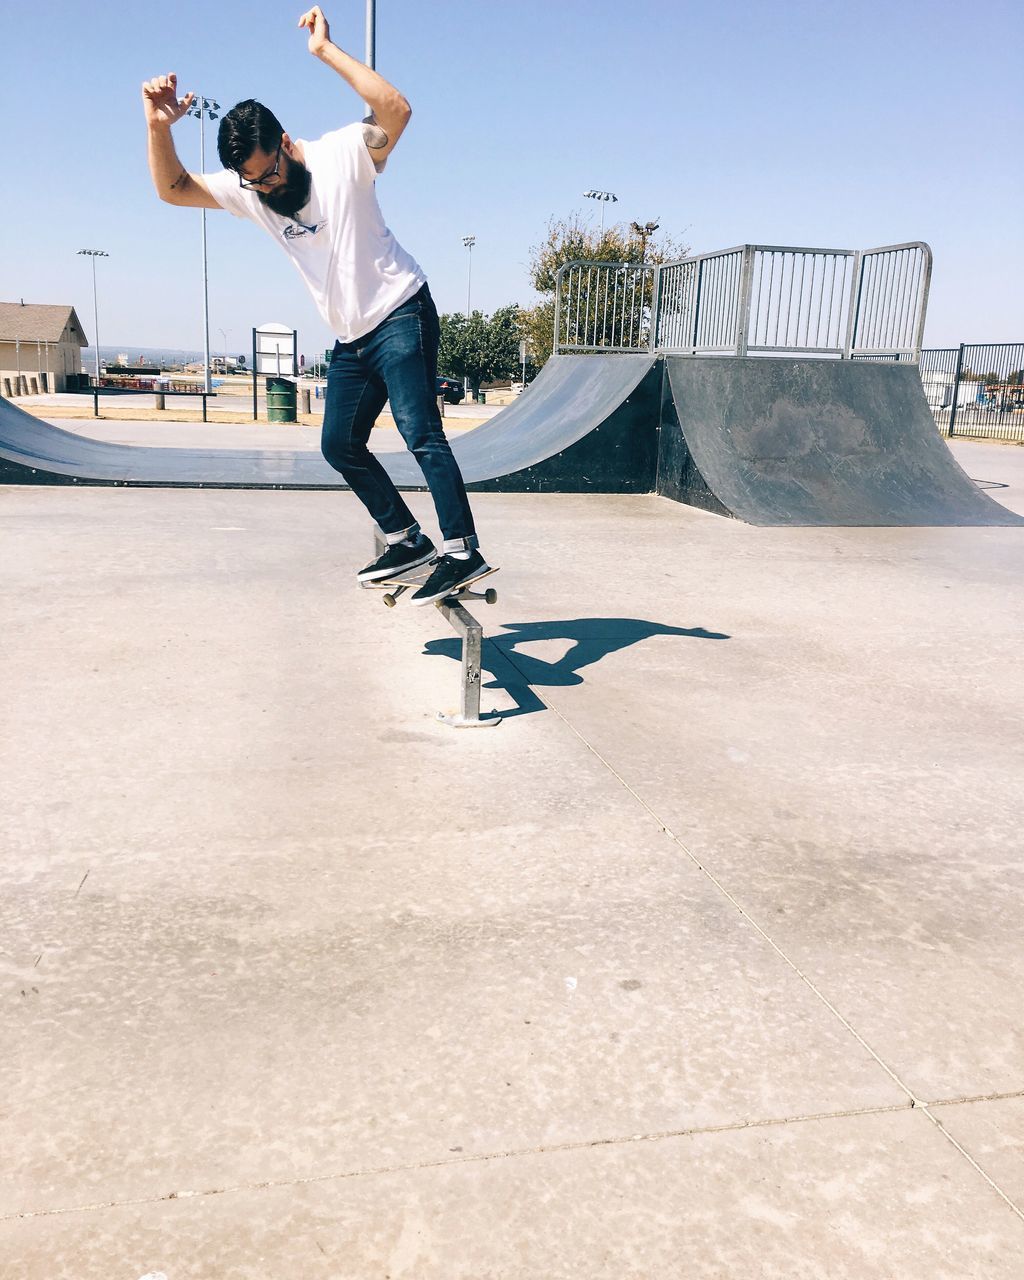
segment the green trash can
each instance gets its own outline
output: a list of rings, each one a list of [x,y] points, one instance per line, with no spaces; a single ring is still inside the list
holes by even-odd
[[[297,390],[295,382],[285,378],[267,377],[266,382],[268,420],[273,423],[297,423]]]

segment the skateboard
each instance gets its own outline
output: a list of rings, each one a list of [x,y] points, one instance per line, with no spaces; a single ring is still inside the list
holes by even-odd
[[[386,607],[393,608],[401,596],[408,591],[422,587],[433,570],[432,566],[428,565],[404,575],[375,581],[364,582],[360,585],[365,589],[376,589],[385,591],[383,599]],[[493,588],[488,588],[481,592],[474,589],[481,580],[499,570],[490,567],[487,571],[442,599],[432,603],[436,605],[456,603],[466,599],[480,599],[489,604],[497,603],[497,591]]]

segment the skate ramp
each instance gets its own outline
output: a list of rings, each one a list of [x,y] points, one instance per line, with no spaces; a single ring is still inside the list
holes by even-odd
[[[513,404],[481,426],[452,441],[452,447],[469,490],[481,491],[650,493],[655,488],[661,385],[660,360],[651,355],[555,355],[549,359],[536,379]],[[398,453],[381,458],[399,488],[423,488],[423,478],[411,455]]]
[[[477,490],[636,493],[654,490],[661,372],[656,356],[617,355],[613,356],[556,356],[549,360],[533,384],[510,406],[484,424],[452,442],[468,486]],[[112,444],[58,428],[0,398],[0,483],[67,483],[207,487],[346,488],[340,476],[316,453],[282,450],[190,449]],[[424,489],[423,476],[411,455],[387,453],[380,459],[401,488]]]
[[[307,451],[167,448],[113,444],[63,430],[28,413],[0,397],[0,483],[140,485],[198,487],[278,487],[313,488],[344,487],[338,474],[318,455]]]
[[[937,431],[915,365],[786,358],[668,357],[657,489],[665,496],[758,525],[835,526],[1024,525],[1024,520],[981,492],[959,466]]]

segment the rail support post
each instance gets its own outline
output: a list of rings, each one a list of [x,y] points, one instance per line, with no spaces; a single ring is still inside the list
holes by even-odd
[[[493,727],[500,723],[502,717],[495,712],[482,719],[480,713],[481,671],[483,628],[479,621],[464,607],[457,595],[435,602],[435,606],[451,625],[462,642],[460,701],[458,712],[451,714],[437,712],[437,720],[454,728]],[[383,554],[387,544],[381,532],[375,528],[374,535],[376,555]]]
[[[437,601],[437,607],[462,639],[462,646],[460,707],[458,713],[451,715],[439,712],[437,718],[442,722],[456,728],[489,727],[499,724],[501,717],[495,713],[483,720],[480,715],[481,666],[483,627],[456,599]]]

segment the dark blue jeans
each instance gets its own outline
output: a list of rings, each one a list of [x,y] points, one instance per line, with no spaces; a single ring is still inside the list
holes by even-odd
[[[379,460],[366,448],[370,430],[388,399],[397,426],[421,469],[433,499],[446,550],[479,545],[462,476],[442,428],[436,390],[439,320],[427,285],[410,300],[400,306],[369,333],[350,343],[336,342],[329,367],[321,449],[328,464],[337,469],[386,536],[416,527],[415,519]]]

